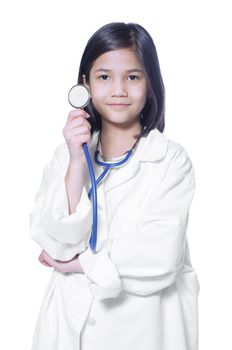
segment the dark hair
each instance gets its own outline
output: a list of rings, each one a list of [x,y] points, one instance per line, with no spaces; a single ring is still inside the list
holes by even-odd
[[[156,128],[161,132],[163,132],[165,125],[165,121],[164,117],[165,113],[165,91],[156,50],[153,40],[148,32],[140,25],[133,23],[114,22],[105,25],[96,31],[88,41],[82,56],[79,69],[78,83],[83,83],[82,75],[85,74],[87,83],[89,80],[89,74],[95,60],[101,55],[109,51],[125,48],[130,48],[134,50],[139,61],[145,70],[148,88],[147,93],[147,99],[144,107],[141,113],[142,117],[140,120],[143,130],[139,136],[147,135],[149,131]],[[101,119],[99,114],[94,107],[91,100],[85,109],[90,115],[91,132],[101,129]]]

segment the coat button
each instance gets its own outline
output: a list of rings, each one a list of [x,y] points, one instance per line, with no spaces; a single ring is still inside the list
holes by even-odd
[[[94,318],[90,317],[87,319],[87,324],[91,326],[95,326],[96,322],[96,320]]]

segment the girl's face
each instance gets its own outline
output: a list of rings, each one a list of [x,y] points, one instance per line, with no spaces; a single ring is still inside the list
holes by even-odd
[[[110,124],[119,125],[130,126],[135,123],[140,124],[140,114],[144,107],[146,102],[147,92],[147,85],[144,70],[137,58],[135,52],[129,49],[119,49],[117,50],[109,51],[103,54],[96,59],[90,71],[89,82],[89,87],[93,104],[96,109],[101,116],[102,121]]]

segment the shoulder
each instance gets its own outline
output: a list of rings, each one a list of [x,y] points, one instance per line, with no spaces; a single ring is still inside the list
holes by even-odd
[[[143,142],[143,146],[141,150],[143,154],[142,158],[149,160],[161,161],[162,159],[166,163],[170,162],[179,155],[186,155],[184,156],[189,157],[188,153],[186,149],[183,145],[176,141],[168,137],[157,129],[152,129],[149,133],[145,138]]]
[[[50,158],[50,160],[47,164],[47,167],[56,173],[62,175],[65,173],[66,173],[69,161],[69,151],[66,142],[62,142],[55,148]]]
[[[174,157],[177,155],[181,153],[188,153],[186,148],[180,143],[173,139],[165,135],[167,134],[161,133],[157,128],[156,130],[156,134],[167,143],[167,155],[171,155],[169,156]]]
[[[162,133],[156,128],[153,132],[153,137],[157,139],[157,144],[162,145],[165,145],[165,147],[163,146],[163,151],[162,158],[163,164],[166,170],[165,173],[168,174],[184,174],[186,175],[190,173],[193,178],[194,176],[194,171],[192,161],[190,157],[187,149],[180,143],[168,137],[163,133]]]

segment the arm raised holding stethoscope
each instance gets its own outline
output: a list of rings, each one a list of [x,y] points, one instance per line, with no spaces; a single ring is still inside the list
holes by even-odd
[[[69,113],[68,117],[67,122],[63,130],[63,134],[67,144],[69,150],[70,158],[67,173],[65,177],[65,181],[69,202],[70,215],[74,212],[76,207],[79,202],[84,185],[85,181],[84,177],[84,173],[86,166],[86,160],[82,145],[87,142],[88,147],[91,139],[91,126],[87,119],[89,118],[89,114],[82,109],[75,109]]]
[[[89,114],[82,109],[76,109],[69,112],[65,127],[63,129],[63,134],[67,144],[70,156],[68,168],[65,178],[65,182],[69,206],[69,214],[74,213],[80,200],[85,181],[84,175],[86,166],[86,159],[82,144],[87,143],[88,147],[91,139],[91,126],[87,119],[89,118]],[[78,262],[78,257],[74,257],[72,260],[65,262],[52,259],[43,249],[38,259],[43,265],[55,268],[58,271],[63,273],[68,272],[84,272]]]

